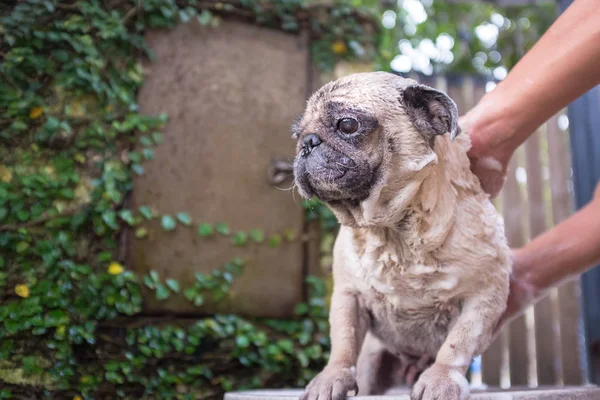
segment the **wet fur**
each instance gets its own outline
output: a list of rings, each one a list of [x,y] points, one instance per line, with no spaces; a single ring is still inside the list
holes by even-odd
[[[482,353],[490,343],[492,331],[506,306],[511,264],[502,221],[470,169],[466,153],[470,145],[467,135],[459,135],[452,141],[450,137],[458,134],[456,108],[448,98],[412,81],[385,73],[352,74],[324,87],[309,100],[304,116],[295,123],[295,136],[300,141],[307,132],[317,132],[331,148],[355,161],[361,171],[342,174],[343,179],[356,181],[358,189],[345,189],[347,183],[338,188],[335,180],[323,183],[308,160],[296,159],[296,176],[304,196],[319,195],[319,184],[327,188],[322,192],[333,197],[326,200],[342,225],[334,247],[334,290],[330,317],[332,342],[331,358],[326,371],[307,388],[304,398],[333,399],[340,381],[328,382],[325,376],[335,376],[334,372],[358,364],[359,394],[380,394],[397,381],[393,375],[411,357],[413,361],[425,355],[436,363],[423,374],[413,389],[412,399],[462,399],[469,395],[463,377],[473,356]],[[335,137],[333,122],[345,113],[362,114],[367,121],[364,133],[352,139]],[[421,102],[419,96],[427,96],[430,101]],[[389,368],[381,368],[382,361],[388,363]],[[313,173],[309,179],[299,176]],[[410,102],[403,101],[410,94]]]

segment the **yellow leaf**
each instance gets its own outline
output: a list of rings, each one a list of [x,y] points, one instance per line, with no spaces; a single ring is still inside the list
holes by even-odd
[[[87,181],[84,180],[79,183],[74,191],[75,197],[79,203],[86,203],[90,202],[91,198],[90,191]]]
[[[0,181],[4,182],[5,183],[9,183],[12,179],[13,176],[11,170],[7,167],[3,165],[0,164]]]
[[[20,284],[15,286],[14,290],[17,295],[23,298],[28,298],[30,294],[30,290],[27,285],[21,284]]]
[[[73,397],[73,400],[83,400],[83,398],[81,396],[77,395]]]
[[[346,53],[347,51],[347,47],[343,40],[338,40],[332,44],[331,48],[334,54],[340,55]]]
[[[108,269],[108,273],[112,275],[118,275],[124,272],[124,270],[123,266],[116,262],[112,262],[109,266]]]
[[[85,115],[86,111],[84,106],[80,100],[78,99],[77,99],[73,101],[68,105],[68,113],[70,116],[77,117],[81,117]]]
[[[76,153],[74,156],[74,160],[80,164],[84,164],[86,160],[86,157],[81,153]]]
[[[43,167],[43,172],[48,175],[54,178],[56,177],[56,172],[53,166],[47,166]]]
[[[30,119],[37,119],[41,117],[43,113],[43,109],[42,108],[38,106],[31,109],[29,115]]]
[[[69,206],[68,202],[61,200],[57,200],[53,202],[53,205],[59,213],[63,213],[68,207]]]

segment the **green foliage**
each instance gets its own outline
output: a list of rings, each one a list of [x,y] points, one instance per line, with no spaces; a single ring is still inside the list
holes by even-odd
[[[474,74],[488,76],[498,67],[510,69],[514,66],[527,50],[531,48],[556,18],[556,6],[554,2],[505,6],[482,1],[457,3],[440,0],[420,0],[417,6],[414,1],[384,2],[388,6],[378,11],[379,16],[388,10],[387,21],[394,24],[380,30],[377,42],[377,69],[392,70],[390,63],[398,54],[413,58],[416,53],[430,62],[430,73]],[[435,48],[441,35],[451,38],[450,58],[446,58]],[[483,27],[492,32],[495,39],[486,44],[475,32]],[[415,20],[414,13],[407,11],[422,8],[423,12],[420,20]],[[369,0],[353,0],[360,4]],[[409,2],[412,7],[405,7]]]
[[[225,390],[271,385],[303,385],[323,366],[329,347],[327,329],[324,286],[315,279],[309,280],[314,292],[309,303],[297,305],[298,317],[290,321],[249,319],[228,315],[203,318],[190,325],[128,326],[126,320],[142,311],[142,290],[151,290],[159,301],[179,294],[196,306],[225,299],[235,278],[242,273],[244,261],[237,258],[209,274],[198,274],[192,286],[183,288],[175,279],[163,279],[154,271],[140,279],[121,264],[118,242],[124,229],[131,228],[138,240],[149,236],[148,222],[157,219],[163,230],[194,229],[199,237],[217,241],[226,235],[234,246],[265,245],[276,247],[296,239],[297,232],[235,231],[226,223],[197,222],[187,213],[162,214],[148,206],[130,209],[126,200],[131,191],[133,174],[144,174],[144,162],[154,159],[154,148],[165,140],[160,130],[168,117],[140,115],[135,98],[145,73],[138,59],[152,56],[142,36],[147,28],[170,28],[181,22],[217,27],[221,18],[236,15],[262,25],[293,31],[307,25],[313,40],[316,64],[329,70],[337,60],[366,55],[374,42],[368,18],[347,6],[309,6],[305,0],[210,2],[160,0],[103,2],[98,0],[72,1],[26,0],[0,6],[0,216],[0,381],[6,381],[8,371],[17,371],[24,379],[1,390],[0,397],[105,398],[217,398]]]

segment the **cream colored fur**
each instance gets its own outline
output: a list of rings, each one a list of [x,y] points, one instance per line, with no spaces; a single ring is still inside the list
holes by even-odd
[[[324,400],[342,398],[355,382],[348,372],[358,362],[359,394],[379,394],[394,382],[373,375],[378,368],[374,363],[380,352],[389,352],[399,359],[398,370],[409,356],[416,360],[425,356],[436,362],[421,375],[412,389],[411,398],[421,400],[469,398],[468,387],[464,375],[473,357],[483,352],[489,344],[493,330],[505,308],[508,294],[511,262],[501,219],[471,171],[466,153],[470,145],[469,138],[462,133],[453,142],[445,135],[437,135],[432,146],[426,145],[400,106],[392,107],[397,92],[415,82],[380,73],[352,75],[339,81],[323,88],[327,95],[314,96],[309,102],[301,127],[309,131],[318,120],[324,102],[333,100],[348,103],[377,115],[380,125],[376,138],[357,155],[380,163],[380,178],[366,199],[355,207],[335,205],[331,208],[342,224],[334,249],[334,289],[330,314],[332,349],[329,365],[307,388],[303,398]],[[393,141],[393,153],[382,144]],[[368,339],[358,360],[366,335]],[[391,364],[385,372],[396,371]]]

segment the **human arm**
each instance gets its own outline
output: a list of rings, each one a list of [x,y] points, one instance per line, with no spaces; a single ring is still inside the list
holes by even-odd
[[[496,330],[497,332],[508,322],[519,315],[528,306],[543,296],[549,288],[555,287],[561,283],[582,273],[591,267],[600,264],[600,183],[596,189],[592,201],[576,213],[555,227],[545,232],[523,247],[514,251],[514,265],[509,298],[507,308]]]

